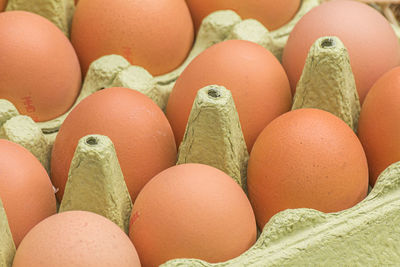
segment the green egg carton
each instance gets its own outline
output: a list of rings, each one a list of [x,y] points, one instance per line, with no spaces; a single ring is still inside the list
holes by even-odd
[[[339,212],[326,214],[312,209],[289,209],[276,214],[265,226],[255,244],[247,251],[238,257],[225,262],[212,264],[196,259],[175,259],[167,262],[162,266],[301,266],[305,265],[342,266],[375,266],[394,265],[400,263],[399,245],[400,239],[400,161],[388,167],[380,176],[374,188],[364,200],[352,208]],[[226,172],[245,190],[248,155],[234,101],[229,90],[219,85],[211,85],[199,90],[193,105],[184,137],[179,149],[177,164],[193,162],[208,164]],[[60,206],[60,212],[68,210],[86,210],[98,213],[110,219],[127,232],[132,205],[112,142],[107,136],[90,135],[80,138],[71,166],[63,200]],[[293,109],[308,107],[324,109],[343,119],[351,128],[356,129],[360,106],[346,48],[337,37],[329,36],[318,39],[311,48],[294,98]],[[15,250],[4,210],[0,207],[0,229],[5,229],[0,232],[0,266],[10,266]],[[0,112],[3,127],[13,119],[21,117],[10,106],[6,112]],[[41,138],[25,133],[26,138],[36,140]],[[40,130],[34,135],[43,136]],[[209,127],[210,119],[215,127]],[[321,85],[324,92],[322,96]],[[213,153],[208,152],[213,148]]]
[[[310,209],[295,209],[283,211],[277,214],[266,224],[257,241],[250,249],[238,257],[226,262],[213,264],[195,259],[177,259],[166,262],[163,266],[306,266],[312,265],[335,266],[376,266],[395,265],[400,263],[399,245],[400,241],[400,161],[388,167],[380,176],[374,188],[364,200],[352,208],[336,213],[324,213]],[[206,18],[201,28],[196,42],[186,62],[175,71],[165,75],[154,77],[141,67],[133,66],[121,56],[113,55],[105,56],[92,63],[76,103],[93,93],[107,87],[122,86],[138,90],[152,98],[161,108],[165,108],[169,93],[179,75],[194,57],[209,46],[227,39],[242,39],[256,42],[270,49],[279,59],[284,44],[297,18],[279,30],[270,33],[260,24],[253,20],[241,20],[233,11],[219,11]],[[177,164],[190,163],[201,163],[213,166],[227,173],[246,191],[246,170],[249,157],[235,105],[229,89],[218,85],[210,85],[199,90],[193,105],[183,140],[179,148]],[[59,212],[70,210],[88,210],[107,217],[128,233],[130,213],[133,205],[125,183],[112,141],[107,136],[90,135],[81,138],[76,149],[69,172],[63,200],[60,204]],[[311,48],[294,97],[292,109],[312,107],[329,111],[343,120],[355,131],[357,127],[360,105],[346,48],[337,37],[327,36],[317,40]],[[31,151],[48,170],[52,146],[58,130],[68,113],[50,122],[36,123],[27,116],[22,116],[9,101],[0,100],[0,138],[5,138],[23,145]],[[12,239],[5,212],[0,199],[0,266],[10,267],[16,250]],[[302,16],[301,11],[316,5],[319,1],[305,0],[296,17]],[[68,1],[47,0],[61,6]],[[22,3],[30,1],[9,0],[9,7],[13,3]],[[209,127],[211,120],[214,127]]]

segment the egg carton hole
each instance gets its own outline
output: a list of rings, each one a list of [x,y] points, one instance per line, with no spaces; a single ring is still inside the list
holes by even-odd
[[[208,90],[208,95],[213,98],[218,98],[222,95],[221,94],[217,88],[212,88]]]
[[[86,139],[86,144],[92,146],[93,146],[97,145],[99,141],[96,137],[91,136]]]
[[[324,48],[330,48],[335,46],[336,44],[335,40],[332,38],[325,38],[327,39],[323,39],[321,42],[321,47]]]

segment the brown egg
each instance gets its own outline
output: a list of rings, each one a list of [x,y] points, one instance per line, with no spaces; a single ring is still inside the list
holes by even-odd
[[[278,1],[274,0],[185,0],[191,13],[196,31],[198,30],[203,19],[211,13],[220,10],[227,10],[227,9],[235,11],[242,19],[246,19],[250,18],[255,19],[262,23],[268,30],[272,31],[288,23],[294,16],[298,10],[301,0],[282,0]]]
[[[4,11],[4,8],[5,10],[7,4],[7,0],[0,0],[0,12],[3,11]]]
[[[166,113],[174,132],[177,145],[181,143],[193,102],[198,90],[205,86],[215,84],[224,86],[231,91],[237,109],[245,140],[249,151],[258,135],[267,124],[276,117],[289,110],[292,102],[289,83],[284,70],[277,59],[267,50],[261,46],[251,42],[239,40],[231,40],[214,45],[203,52],[191,62],[178,79],[169,98]]]
[[[167,168],[173,166],[176,162],[176,147],[172,130],[163,112],[151,99],[135,90],[124,88],[109,88],[97,92],[83,100],[68,116],[61,127],[54,144],[51,163],[51,177],[55,187],[60,189],[57,194],[58,200],[62,199],[71,161],[80,138],[90,134],[99,134],[108,136],[114,144],[119,162],[133,202],[141,189],[154,175]]]
[[[400,59],[400,50],[398,40],[391,26],[388,22],[379,12],[365,4],[354,1],[331,1],[322,4],[308,12],[296,25],[290,35],[283,54],[282,63],[287,73],[291,86],[292,92],[294,92],[298,81],[302,73],[308,51],[317,38],[325,36],[335,36],[339,37],[346,47],[349,53],[351,66],[353,71],[360,100],[362,103],[368,91],[376,80],[384,73],[395,66],[399,65]]]
[[[130,231],[129,235],[138,252],[141,262],[143,266],[158,266],[168,260],[176,258],[195,258],[205,260],[209,262],[222,262],[238,256],[251,247],[255,242],[257,233],[254,215],[249,201],[240,186],[229,176],[216,168],[200,164],[185,164],[172,167],[155,176],[141,191],[132,210]]]
[[[391,164],[400,161],[400,126],[398,122],[400,119],[400,67],[396,67],[383,75],[373,86],[365,99],[364,103],[361,110],[358,127],[358,135],[367,156],[370,174],[370,185],[374,185],[380,173]]]
[[[73,20],[71,32],[71,40],[76,50],[84,73],[86,72],[91,62],[102,56],[110,54],[117,54],[123,56],[132,64],[144,67],[153,75],[160,75],[171,71],[178,67],[185,59],[191,48],[193,40],[193,25],[188,8],[183,0],[162,0],[152,1],[132,0],[128,1],[124,0],[80,0],[77,6]]]
[[[126,234],[115,224],[104,217],[90,212],[82,211],[68,211],[50,217],[44,220],[33,228],[27,235],[22,242],[16,253],[12,267],[24,267],[28,266],[33,267],[68,267],[72,266],[77,267],[107,267],[111,266],[126,267],[137,267],[141,266],[136,250]]]
[[[314,109],[299,109],[285,114],[272,121],[263,131],[257,139],[250,156],[248,167],[248,187],[249,197],[256,215],[258,227],[262,229],[272,216],[282,210],[297,208],[312,208],[324,212],[335,212],[352,207],[366,197],[368,186],[368,169],[366,157],[362,147],[356,135],[341,119],[325,111]]]
[[[28,232],[32,228],[38,223],[47,217],[56,213],[56,201],[53,188],[48,175],[46,171],[39,161],[26,149],[19,145],[0,138],[0,197],[3,203],[6,213],[13,238],[17,247],[23,238]]]
[[[46,121],[64,114],[73,104],[80,90],[81,82],[81,73],[78,58],[71,44],[65,35],[53,23],[38,15],[23,11],[9,11],[0,14],[0,71],[1,75],[0,84],[0,98],[6,99],[12,102],[21,114],[28,115],[36,121]]]

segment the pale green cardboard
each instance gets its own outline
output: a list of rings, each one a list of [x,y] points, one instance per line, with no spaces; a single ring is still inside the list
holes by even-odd
[[[156,85],[156,83],[152,75],[148,71],[141,67],[137,66],[131,66],[125,69],[118,73],[116,77],[113,81],[110,87],[121,87],[130,88],[138,91],[146,95],[152,99],[157,105],[161,107],[165,106],[166,100],[160,92]]]
[[[7,120],[11,119],[11,118],[19,115],[19,113],[18,111],[12,103],[7,100],[3,99],[0,99],[0,128]]]
[[[246,183],[246,178],[247,162],[249,156],[234,102],[230,91],[221,86],[215,85],[210,85],[199,90],[195,99],[188,121],[183,140],[179,148],[177,164],[192,163],[201,163],[215,167],[223,171],[229,175],[240,185],[245,189]]]
[[[303,108],[318,108],[329,112],[340,118],[350,126],[356,132],[360,110],[360,104],[348,53],[345,47],[338,37],[331,36],[318,38],[310,49],[306,61],[301,77],[297,85],[293,103],[292,110]]]
[[[107,218],[114,222],[123,230],[128,234],[129,228],[129,219],[131,214],[132,202],[119,164],[113,143],[108,137],[99,135],[89,135],[80,139],[71,164],[65,189],[59,212],[74,210],[82,210],[94,212]]]
[[[270,52],[278,57],[281,51],[279,47],[275,46],[275,43],[271,34],[261,23],[256,20],[252,19],[246,19],[235,25],[230,33],[227,38],[229,40],[245,40],[253,42],[258,44],[268,49]]]
[[[75,8],[74,0],[8,0],[6,11],[21,10],[30,12],[35,13],[44,17],[55,24],[68,38],[70,31],[70,29]]]
[[[11,267],[12,265],[13,259],[16,252],[16,248],[13,239],[9,226],[6,214],[2,203],[1,198],[0,199],[0,266],[3,267]]]
[[[0,99],[0,138],[8,140],[21,145],[27,149],[38,159],[48,172],[50,171],[50,161],[52,145],[53,145],[55,136],[54,134],[49,136],[54,137],[53,139],[46,136],[35,122],[28,116],[19,115],[19,113],[12,103],[4,99]]]
[[[399,40],[400,43],[400,27],[396,25],[392,24],[391,25],[392,27],[396,35],[396,36]]]
[[[48,172],[50,171],[50,166],[51,146],[49,145],[45,136],[41,130],[31,118],[27,116],[18,115],[7,120],[0,128],[0,138],[8,140],[23,146],[28,150],[38,159]]]

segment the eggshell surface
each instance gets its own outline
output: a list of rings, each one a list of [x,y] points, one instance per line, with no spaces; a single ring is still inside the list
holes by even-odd
[[[36,267],[67,267],[71,266],[78,267],[137,267],[141,266],[135,249],[128,237],[117,225],[102,216],[92,213],[84,211],[68,211],[52,216],[46,219],[33,228],[24,239],[17,251],[13,263],[13,267],[25,266]]]
[[[132,0],[128,1],[124,0],[80,0],[76,8],[71,30],[71,40],[78,54],[83,72],[85,74],[91,62],[104,55],[117,54],[126,58],[131,64],[142,66],[153,75],[160,75],[171,71],[178,67],[185,59],[191,48],[194,36],[193,25],[188,8],[184,0],[160,0],[154,1]]]
[[[60,189],[56,196],[61,200],[63,195],[70,165],[79,139],[90,134],[101,134],[109,137],[114,144],[116,152],[132,201],[134,201],[139,191],[153,176],[176,163],[176,147],[172,130],[162,110],[149,98],[143,94],[131,89],[115,87],[102,90],[95,93],[80,102],[68,116],[61,127],[54,144],[51,163],[51,176],[55,187]]]
[[[80,90],[81,82],[81,72],[77,56],[71,44],[65,35],[53,23],[38,15],[23,11],[8,11],[0,14],[0,98],[8,100],[13,103],[21,114],[27,115],[36,121],[46,121],[57,117],[65,113],[73,104]]]
[[[171,124],[175,137],[177,145],[181,144],[192,106],[198,90],[206,86],[215,84],[224,86],[231,91],[238,113],[246,144],[249,151],[261,130],[272,120],[291,108],[292,101],[289,83],[284,70],[277,59],[267,50],[259,45],[248,41],[238,40],[230,40],[211,46],[194,59],[186,68],[178,79],[170,95],[166,109],[166,114]]]
[[[365,100],[361,110],[358,127],[358,135],[363,146],[367,156],[370,174],[370,185],[374,185],[380,173],[391,164],[400,160],[400,140],[398,140],[400,135],[400,127],[398,123],[400,119],[400,67],[396,67],[383,75],[372,87]]]
[[[301,0],[283,0],[279,1],[273,0],[201,0],[185,0],[190,10],[194,23],[195,29],[198,30],[203,19],[211,13],[220,10],[227,10],[227,9],[235,11],[242,19],[246,19],[250,18],[258,20],[260,22],[270,31],[274,30],[288,23],[294,16],[298,10]]]
[[[141,191],[135,203],[132,211],[130,231],[129,235],[138,252],[141,262],[143,266],[158,266],[168,260],[176,258],[196,258],[211,262],[220,262],[239,256],[253,245],[257,236],[254,214],[246,195],[240,187],[231,177],[219,170],[209,166],[200,164],[182,164],[170,168],[155,176]]]
[[[266,127],[257,139],[250,156],[248,167],[247,180],[249,196],[256,216],[258,226],[261,230],[272,216],[285,209],[304,208],[312,208],[324,212],[334,212],[350,208],[366,197],[368,186],[368,169],[366,157],[360,142],[350,127],[337,117],[325,111],[314,109],[299,109],[284,114],[273,121]]]
[[[39,161],[26,149],[19,145],[0,138],[0,197],[4,206],[15,245],[18,247],[21,241],[31,228],[44,219],[56,213],[56,200],[50,179],[46,171]]]
[[[400,51],[399,42],[390,24],[379,12],[365,4],[354,1],[337,0],[324,3],[316,7],[303,16],[291,32],[283,53],[282,63],[287,73],[291,86],[292,92],[294,92],[303,70],[306,58],[311,45],[320,37],[327,36],[337,36],[344,44],[348,51],[350,58],[350,63],[353,71],[360,102],[362,103],[368,91],[377,79],[383,74],[400,63]]]

